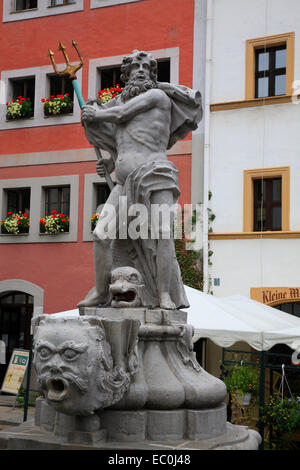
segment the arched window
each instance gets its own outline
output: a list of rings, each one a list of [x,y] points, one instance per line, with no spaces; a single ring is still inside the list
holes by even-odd
[[[2,295],[0,298],[0,338],[6,345],[6,365],[0,365],[0,387],[12,353],[15,348],[29,349],[30,343],[30,327],[33,310],[33,296],[22,292],[15,291]]]

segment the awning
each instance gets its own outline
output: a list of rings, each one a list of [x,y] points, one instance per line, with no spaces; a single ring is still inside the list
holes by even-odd
[[[300,318],[289,314],[251,299],[238,295],[226,297],[217,297],[210,295],[189,287],[185,286],[186,291],[190,304],[190,308],[186,310],[188,314],[188,323],[193,325],[195,329],[193,341],[195,342],[200,338],[208,338],[221,347],[229,347],[238,341],[246,342],[256,350],[268,350],[276,344],[285,344],[296,350],[300,349]]]

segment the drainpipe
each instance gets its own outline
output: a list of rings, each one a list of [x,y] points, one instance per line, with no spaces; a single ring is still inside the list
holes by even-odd
[[[206,67],[205,74],[205,98],[204,117],[205,121],[204,126],[204,146],[203,183],[203,246],[203,291],[208,294],[209,286],[209,276],[208,253],[208,210],[209,174],[210,144],[210,101],[211,79],[211,66],[212,61],[211,54],[212,32],[212,4],[213,0],[207,0],[206,27],[206,44],[205,67]]]

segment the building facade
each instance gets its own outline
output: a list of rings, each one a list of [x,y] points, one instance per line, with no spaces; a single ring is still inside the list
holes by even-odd
[[[222,296],[237,293],[257,299],[269,304],[299,299],[292,289],[299,287],[298,255],[300,247],[300,218],[299,205],[300,195],[298,182],[300,174],[298,125],[300,118],[300,108],[291,84],[300,76],[300,63],[298,59],[300,4],[296,1],[289,1],[289,8],[285,9],[282,1],[240,2],[232,0],[228,2],[215,1],[213,15],[211,103],[209,186],[211,193],[210,208],[216,217],[212,224],[213,232],[209,236],[211,248],[214,252],[211,273],[212,280],[219,280],[213,288],[215,295]],[[291,288],[282,299],[275,291],[281,288]],[[236,17],[236,27],[232,30],[229,19]],[[272,294],[267,297],[265,289]],[[255,21],[260,11],[260,20]],[[260,294],[255,289],[263,289]]]
[[[63,71],[65,63],[62,51],[58,51],[58,40],[64,44],[71,62],[76,63],[79,59],[71,41],[75,39],[85,62],[77,77],[84,99],[97,96],[98,90],[120,84],[120,67],[123,56],[136,49],[149,51],[159,62],[159,80],[199,88],[203,66],[194,60],[194,54],[201,55],[205,42],[198,39],[205,33],[201,21],[206,2],[187,0],[67,0],[3,0],[0,27],[2,42],[0,58],[1,87],[0,122],[0,200],[1,220],[21,212],[30,222],[29,230],[16,235],[8,232],[2,224],[0,239],[0,337],[7,345],[8,356],[15,346],[28,348],[30,318],[32,314],[57,312],[74,308],[94,284],[91,218],[100,202],[104,202],[108,195],[105,180],[96,174],[96,153],[86,139],[80,120],[80,110],[69,81],[55,77],[47,49],[52,49],[58,69]],[[202,199],[201,164],[202,127],[193,138],[192,133],[169,150],[169,159],[179,168],[180,203],[185,204]],[[54,212],[70,218],[67,230],[56,234],[45,233],[41,219]],[[46,114],[43,105],[57,95],[74,99],[74,104],[62,114]],[[31,110],[25,115],[15,117],[12,112],[8,114],[8,105],[13,110],[17,103],[31,103]],[[195,168],[200,176],[195,178]]]
[[[300,227],[298,179],[300,175],[298,126],[300,109],[297,93],[300,78],[299,45],[300,4],[296,0],[84,0],[2,0],[0,74],[0,207],[2,220],[11,212],[25,212],[30,220],[29,233],[14,235],[0,231],[0,335],[10,351],[15,347],[28,348],[30,318],[33,313],[52,313],[74,308],[94,284],[91,218],[98,204],[106,199],[108,192],[105,180],[95,173],[96,154],[86,139],[80,120],[80,109],[69,82],[55,79],[48,51],[51,47],[59,70],[65,67],[63,54],[58,49],[58,40],[62,41],[72,62],[79,62],[71,41],[75,39],[85,62],[77,77],[84,99],[97,96],[97,91],[120,83],[120,67],[123,56],[137,48],[150,51],[159,63],[159,80],[200,89],[203,99],[204,117],[198,129],[168,151],[169,157],[179,170],[180,204],[203,202],[204,223],[203,252],[204,290],[218,296],[240,294],[299,315],[300,281],[298,266]],[[68,231],[53,235],[44,234],[40,219],[54,210],[70,218]],[[51,115],[44,112],[45,99],[67,93],[75,102],[67,114]],[[32,112],[23,119],[11,119],[7,114],[8,104],[20,96],[31,103]],[[207,353],[213,363],[207,367],[217,375],[215,355]]]
[[[211,72],[208,176],[207,187],[210,192],[209,208],[214,219],[211,223],[212,232],[208,233],[209,250],[213,252],[209,268],[210,288],[216,296],[239,294],[278,308],[295,315],[300,315],[300,277],[299,273],[300,233],[299,191],[300,165],[299,155],[300,137],[298,130],[300,119],[300,107],[297,97],[300,74],[299,50],[300,46],[300,4],[295,0],[284,2],[280,0],[231,0],[224,2],[216,0],[211,3]]]

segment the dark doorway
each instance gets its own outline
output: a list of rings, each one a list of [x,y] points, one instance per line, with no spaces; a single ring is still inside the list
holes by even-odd
[[[0,339],[6,344],[6,364],[0,364],[0,386],[1,388],[5,373],[7,368],[14,348],[20,348],[29,350],[30,344],[30,327],[33,310],[33,298],[31,295],[15,291],[6,294],[0,297]]]

